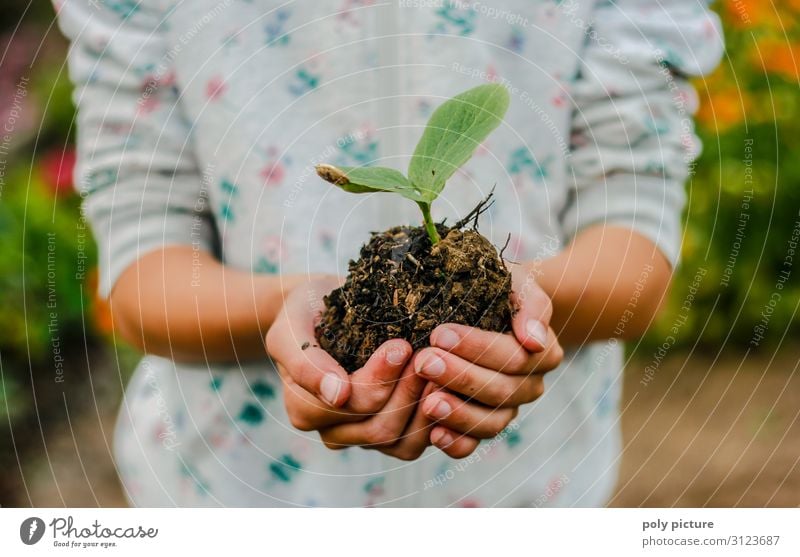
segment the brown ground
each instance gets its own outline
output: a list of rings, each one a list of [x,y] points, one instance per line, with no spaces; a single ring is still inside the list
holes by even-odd
[[[729,355],[713,366],[709,356],[676,356],[667,360],[647,386],[639,384],[644,363],[638,360],[628,366],[623,421],[626,445],[622,462],[622,479],[612,506],[800,506],[800,374],[797,369],[800,352],[796,349],[780,353],[772,362],[768,357],[753,358],[741,365],[741,357]],[[29,458],[22,463],[28,495],[21,486],[15,504],[23,506],[118,506],[125,505],[108,451],[117,402],[108,394],[105,401],[70,409],[71,425],[65,421],[48,432],[46,443],[49,457]]]
[[[714,365],[712,354],[690,357],[684,356],[668,359],[646,387],[639,383],[646,363],[636,362],[628,366],[626,377],[623,423],[625,448],[618,491],[611,506],[645,506],[728,507],[799,506],[800,500],[800,352],[795,348],[778,353],[773,360],[767,355],[746,360],[741,356],[726,355]]]

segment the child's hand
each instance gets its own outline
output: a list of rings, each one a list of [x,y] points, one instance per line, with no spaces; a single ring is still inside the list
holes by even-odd
[[[424,413],[439,424],[431,430],[431,442],[449,455],[458,458],[470,454],[477,446],[476,438],[492,437],[504,429],[516,415],[519,406],[536,400],[544,393],[543,374],[557,367],[563,359],[563,350],[549,324],[552,313],[552,305],[549,298],[534,281],[523,276],[521,267],[514,277],[514,301],[519,309],[513,320],[513,334],[498,334],[460,325],[447,324],[437,327],[431,335],[431,348],[424,349],[414,359],[415,370],[420,376],[445,388],[426,397],[421,406]],[[447,390],[470,398],[468,403]]]
[[[414,371],[413,364],[409,364],[404,371],[384,408],[379,412],[359,422],[338,425],[320,430],[320,436],[327,447],[334,450],[355,446],[359,446],[366,449],[373,449],[403,460],[416,460],[430,444],[429,437],[433,422],[423,413],[419,411],[419,400],[433,391],[436,386],[418,376]]]
[[[322,307],[322,297],[340,284],[339,277],[323,277],[294,288],[285,300],[282,310],[267,334],[267,350],[275,361],[284,383],[285,402],[290,420],[295,427],[305,431],[316,430],[336,424],[364,420],[366,416],[380,411],[387,403],[412,352],[411,347],[405,340],[397,339],[386,342],[377,350],[363,368],[350,375],[326,352],[316,344],[314,325]]]

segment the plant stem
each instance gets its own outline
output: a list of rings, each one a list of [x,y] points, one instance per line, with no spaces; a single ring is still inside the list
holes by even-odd
[[[418,202],[418,204],[423,214],[424,224],[432,245],[436,244],[440,241],[440,237],[431,216],[430,207],[430,203]]]

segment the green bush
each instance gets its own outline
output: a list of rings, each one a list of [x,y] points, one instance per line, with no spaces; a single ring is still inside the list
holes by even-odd
[[[698,117],[698,128],[705,150],[696,167],[697,173],[689,184],[690,203],[686,215],[683,259],[665,313],[647,337],[647,347],[662,344],[685,313],[688,317],[677,333],[676,345],[688,347],[699,345],[717,348],[728,346],[754,349],[777,346],[784,334],[797,333],[797,309],[800,297],[800,270],[784,262],[800,221],[800,162],[794,155],[800,145],[800,97],[797,90],[800,55],[797,3],[788,3],[774,10],[768,3],[726,3],[720,7],[725,27],[728,56],[712,76],[696,83],[702,102]],[[692,300],[690,288],[701,271],[706,271]],[[781,284],[781,272],[791,271],[790,279]],[[760,341],[756,328],[767,324]],[[800,254],[792,263],[800,263]]]

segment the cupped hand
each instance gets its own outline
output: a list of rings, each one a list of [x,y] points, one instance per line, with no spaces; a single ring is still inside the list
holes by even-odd
[[[367,449],[372,449],[403,460],[416,460],[430,444],[429,439],[433,421],[418,409],[420,400],[437,389],[436,385],[421,378],[415,373],[413,364],[409,364],[404,370],[386,405],[378,412],[371,416],[358,422],[341,424],[320,430],[320,436],[327,447],[334,450],[355,446]]]
[[[270,328],[266,338],[267,351],[276,363],[284,384],[284,400],[290,420],[295,427],[305,431],[316,430],[336,424],[360,421],[384,408],[399,383],[401,374],[412,353],[409,343],[400,339],[389,340],[377,350],[363,367],[350,375],[324,350],[317,345],[315,334],[315,324],[323,308],[322,297],[341,284],[340,277],[327,276],[314,279],[293,289],[287,297],[280,313]]]
[[[512,301],[517,310],[513,318],[512,334],[499,334],[457,324],[445,324],[436,328],[431,335],[431,347],[423,350],[413,359],[416,374],[442,387],[425,398],[421,405],[422,412],[438,424],[431,430],[430,441],[453,458],[464,458],[477,448],[478,439],[493,437],[503,430],[517,414],[519,406],[537,400],[544,392],[543,375],[561,364],[564,353],[550,325],[552,306],[550,299],[536,283],[527,267],[514,268]]]

